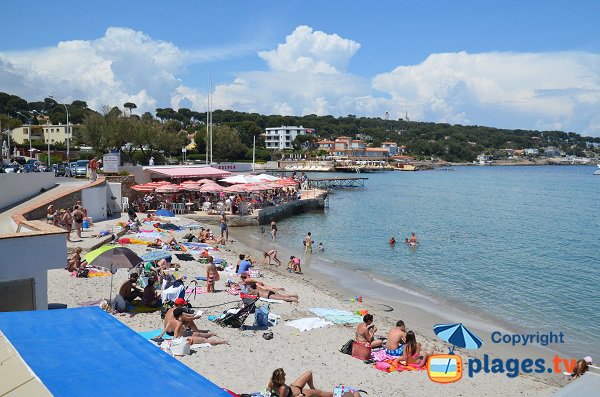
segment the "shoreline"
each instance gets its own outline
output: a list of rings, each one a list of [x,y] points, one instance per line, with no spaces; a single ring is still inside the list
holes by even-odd
[[[309,261],[304,261],[302,266],[305,276],[310,276],[310,282],[322,290],[343,301],[348,301],[349,297],[362,296],[364,306],[373,306],[373,313],[377,313],[375,320],[379,317],[387,318],[391,328],[397,320],[404,320],[408,329],[414,330],[417,335],[424,336],[429,342],[450,346],[442,341],[433,333],[433,325],[444,323],[464,323],[485,342],[476,352],[462,349],[456,349],[462,355],[473,357],[480,357],[484,354],[492,354],[497,357],[522,359],[529,357],[543,358],[548,362],[557,354],[568,357],[569,352],[547,346],[536,345],[523,347],[493,343],[490,337],[492,332],[499,331],[503,334],[523,333],[525,331],[516,327],[511,327],[509,323],[462,306],[443,304],[439,298],[426,295],[409,287],[394,285],[381,280],[367,272],[346,268],[343,264],[320,258],[313,253]],[[259,258],[262,252],[243,238],[238,240],[254,258]],[[541,375],[536,377],[553,385],[563,384],[554,382],[556,376]],[[291,252],[288,246],[277,252],[285,265],[287,256],[281,254],[284,249],[286,254]],[[377,307],[386,306],[394,309],[391,311]],[[437,353],[448,353],[446,349]],[[269,245],[269,249],[275,248]]]
[[[220,292],[215,294],[203,294],[190,298],[193,306],[205,312],[198,322],[199,328],[218,332],[218,337],[229,340],[230,344],[201,349],[193,354],[178,359],[216,384],[240,393],[263,390],[273,370],[282,366],[292,379],[308,369],[314,372],[316,385],[325,389],[337,384],[345,384],[367,390],[370,396],[403,395],[424,391],[428,394],[449,392],[453,395],[495,395],[500,388],[510,394],[550,396],[560,384],[558,375],[547,379],[524,375],[511,379],[504,374],[479,374],[471,378],[465,375],[461,381],[451,385],[443,385],[431,382],[425,372],[385,373],[337,351],[350,338],[354,336],[355,326],[332,325],[306,332],[300,332],[283,324],[287,320],[314,316],[307,310],[312,307],[328,307],[353,311],[366,308],[374,314],[379,333],[384,336],[400,317],[407,323],[407,329],[415,329],[418,339],[428,351],[433,348],[438,352],[447,353],[447,346],[438,339],[430,338],[430,320],[418,309],[394,303],[392,312],[388,312],[384,301],[364,295],[364,303],[348,302],[349,290],[315,271],[314,264],[308,264],[304,275],[289,274],[284,267],[259,265],[264,275],[261,280],[268,284],[285,287],[286,292],[300,295],[300,304],[279,303],[270,305],[272,312],[281,316],[278,324],[270,329],[274,334],[274,340],[263,340],[261,331],[221,328],[205,319],[209,315],[218,315],[225,309],[232,307],[240,298],[226,294],[224,282],[229,276],[222,272],[216,287]],[[83,302],[108,297],[110,280],[106,277],[83,279],[75,278],[63,270],[48,271],[49,301],[65,303],[74,308]],[[215,255],[235,264],[238,253],[249,253],[260,262],[262,252],[244,243],[245,230],[234,228],[229,236],[236,241]],[[163,326],[158,313],[141,313],[133,315],[127,314],[114,316],[135,331],[148,331]],[[182,267],[178,274],[190,277],[205,273],[205,265],[177,260]],[[127,272],[120,269],[114,277],[113,296],[127,276]],[[146,251],[145,246],[127,245],[139,254]],[[466,351],[456,351],[465,359],[471,355]],[[245,324],[250,326],[254,318],[250,316]],[[175,232],[178,238],[188,231]],[[183,217],[180,224],[191,223]]]

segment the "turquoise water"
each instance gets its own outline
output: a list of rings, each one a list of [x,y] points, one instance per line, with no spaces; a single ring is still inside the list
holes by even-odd
[[[567,343],[562,350],[599,357],[600,349],[600,258],[600,177],[592,175],[596,168],[572,166],[564,167],[464,167],[422,172],[392,172],[360,175],[369,177],[364,189],[336,192],[330,196],[329,208],[323,213],[308,213],[278,222],[278,245],[302,253],[302,241],[307,231],[311,231],[316,244],[323,241],[326,251],[321,257],[373,275],[399,285],[501,320],[527,332],[564,332]],[[414,231],[421,243],[415,250],[400,242]],[[392,235],[399,241],[392,250],[387,242]],[[324,178],[328,174],[313,175]]]

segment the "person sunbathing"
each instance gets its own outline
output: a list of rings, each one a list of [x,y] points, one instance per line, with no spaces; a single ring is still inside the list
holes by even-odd
[[[184,323],[183,316],[188,315],[182,307],[178,307],[173,310],[171,319],[166,323],[162,332],[157,338],[159,339],[166,334],[175,338],[188,336],[189,332]],[[209,338],[217,335],[214,333],[197,331],[193,331],[191,335],[187,339],[190,344],[208,343],[212,345],[224,344],[228,344],[228,341],[222,340],[210,340]],[[196,315],[194,318],[198,318]]]
[[[115,298],[115,308],[120,311],[122,310],[126,310],[128,303],[132,303],[136,298],[142,298],[143,292],[137,285],[138,277],[139,277],[137,273],[131,273],[128,280],[124,283],[122,285],[119,290],[119,294]]]
[[[267,289],[258,285],[254,282],[249,283],[249,288],[248,294],[253,295],[257,295],[262,298],[281,300],[288,302],[298,303],[299,298],[298,295],[290,295],[278,293]]]
[[[308,371],[303,374],[288,386],[285,382],[286,375],[283,368],[278,368],[273,373],[267,387],[272,396],[283,397],[295,397],[299,396],[312,397],[332,397],[334,392],[328,392],[315,388],[313,379],[313,375],[311,371]],[[351,394],[355,397],[360,397],[359,393],[356,391]]]
[[[155,282],[154,278],[150,277],[148,280],[147,286],[144,288],[142,300],[143,304],[149,307],[158,307],[162,306],[161,298],[157,294],[157,292],[154,286]]]
[[[416,337],[415,332],[411,330],[406,333],[406,342],[404,346],[404,350],[402,355],[394,361],[407,365],[414,365],[420,367],[424,366],[427,362],[427,358],[433,354],[433,350],[429,353],[421,351],[422,345],[416,341]]]
[[[402,356],[404,349],[404,345],[406,336],[405,325],[403,321],[399,320],[396,324],[396,326],[390,330],[388,334],[386,343],[385,350],[388,355],[397,356]]]
[[[82,261],[81,255],[82,249],[79,247],[77,247],[69,259],[68,258],[66,270],[70,271],[68,272],[78,271],[86,267],[88,263],[84,260]]]
[[[250,286],[251,283],[255,283],[256,285],[261,287],[266,290],[275,292],[276,293],[279,291],[284,291],[285,289],[286,288],[268,286],[262,282],[252,278],[245,273],[240,276],[240,277],[242,281],[240,287],[243,290],[247,290],[251,287]]]
[[[203,243],[214,245],[225,245],[225,238],[223,237],[216,237],[218,238],[201,239],[200,242]]]
[[[187,305],[186,301],[182,298],[177,298],[174,302],[175,306],[169,309],[166,313],[163,321],[163,325],[166,326],[174,317],[173,313],[175,309],[180,308],[184,310],[184,314],[182,315],[180,319],[183,323],[185,327],[193,332],[200,332],[198,328],[194,322],[194,320],[200,318],[201,313],[197,314],[191,313],[187,311]]]
[[[382,346],[382,340],[375,339],[375,335],[377,328],[373,323],[373,315],[367,313],[363,318],[363,322],[358,325],[356,331],[355,337],[355,341],[364,344],[369,344],[373,348]]]

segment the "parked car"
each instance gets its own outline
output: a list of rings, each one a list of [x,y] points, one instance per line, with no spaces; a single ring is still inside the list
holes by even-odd
[[[78,161],[70,163],[68,167],[66,168],[65,172],[65,176],[70,177],[86,177],[87,173],[87,169],[89,162],[89,160],[78,160]]]
[[[53,164],[52,166],[52,170],[57,177],[60,176],[65,176],[66,169],[67,165],[66,163],[60,163],[56,164]]]

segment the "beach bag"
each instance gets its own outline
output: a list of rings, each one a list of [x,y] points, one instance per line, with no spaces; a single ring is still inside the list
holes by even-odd
[[[268,319],[269,313],[270,310],[269,305],[264,305],[259,307],[258,307],[255,312],[255,326],[262,327],[268,327],[269,323]]]
[[[179,337],[181,338],[176,338],[171,341],[171,344],[170,349],[173,355],[180,356],[189,355],[191,354],[190,345],[185,337]]]
[[[344,344],[340,350],[343,354],[351,355],[352,353],[352,347],[354,340],[350,339],[352,340],[350,340]]]
[[[85,268],[83,269],[81,269],[78,271],[76,276],[79,278],[88,278],[89,276],[89,269]]]
[[[371,357],[371,348],[370,344],[368,344],[360,342],[353,341],[352,348],[352,357],[362,360],[369,360]]]
[[[161,319],[164,319],[168,310],[174,306],[174,302],[169,300],[167,300],[163,302],[161,309]]]

